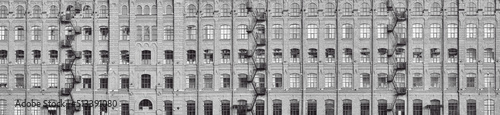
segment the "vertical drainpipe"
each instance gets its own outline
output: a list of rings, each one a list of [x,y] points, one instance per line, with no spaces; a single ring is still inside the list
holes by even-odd
[[[301,80],[301,101],[300,101],[302,106],[300,111],[304,114],[305,114],[304,107],[305,109],[305,94],[306,86],[304,82],[306,82],[304,70],[304,58],[303,53],[299,53],[301,54],[299,55],[301,60],[300,62],[300,66]],[[304,50],[304,38],[303,34],[304,32],[303,28],[304,24],[304,4],[304,0],[301,0],[300,15],[301,20],[300,25],[301,23],[300,30],[301,44],[301,48],[300,48],[302,52],[306,52]]]
[[[62,98],[61,93],[62,90],[60,90],[61,88],[61,79],[60,75],[61,77],[61,72],[59,72],[58,72],[59,76],[58,74],[58,89],[59,89],[57,93],[58,95],[57,94],[58,99],[61,99]],[[57,65],[58,71],[59,71],[62,69],[60,65],[59,67],[59,63],[61,63],[62,53],[61,54],[62,48],[61,49],[60,44],[58,44],[58,61]],[[60,31],[61,33],[61,23],[62,22],[58,21],[58,27],[59,33],[57,33],[58,35],[59,42],[61,38]],[[58,17],[59,18],[60,18],[59,14],[61,14],[62,5],[62,1],[60,0],[59,0]],[[58,113],[61,114],[61,110],[60,110],[56,112],[60,112]],[[58,109],[57,107],[56,110]]]
[[[445,46],[444,39],[444,27],[445,21],[444,10],[441,10],[441,24],[441,31],[440,35],[441,41],[441,49],[440,53],[441,67],[441,76],[443,76],[445,75],[444,62],[444,50]],[[443,107],[445,104],[445,93],[444,77],[441,77],[442,98],[442,102],[441,100]],[[445,8],[444,7],[444,0],[441,0],[441,9]],[[441,108],[441,114],[445,115],[444,114],[444,106],[442,110]]]
[[[111,16],[110,12],[111,8],[110,0],[107,0],[107,13],[108,11],[107,16],[108,17],[107,20],[108,23],[107,28],[107,36],[102,35],[105,37],[107,37],[107,43],[108,59],[106,65],[106,73],[108,78],[108,87],[106,95],[106,99],[109,100],[110,92],[111,94],[110,90],[114,90],[109,87],[109,82],[111,78],[115,78],[114,77],[110,77],[110,61],[111,61],[110,57],[111,47],[110,49],[111,42],[110,44],[111,38],[111,24],[110,18],[111,20]],[[106,111],[107,109],[106,113],[111,113],[108,110],[109,106],[108,108],[107,106]],[[74,73],[73,78],[77,76]],[[101,34],[104,33],[103,31]],[[102,56],[101,59],[102,61]],[[101,111],[100,112],[101,114]]]
[[[25,51],[23,55],[24,55],[24,68],[25,74],[23,79],[24,79],[25,98],[25,101],[28,97],[28,86],[27,88],[28,84],[27,84],[28,79],[27,79],[29,74],[28,67],[28,61],[27,56],[28,58],[27,54],[28,50],[28,28],[29,30],[28,23],[28,16],[27,14],[29,5],[28,7],[29,1],[30,0],[26,0],[25,6],[25,10],[26,9],[24,13],[25,23],[26,28],[25,31],[26,35],[25,33]],[[28,111],[29,110],[25,108],[24,110],[26,114]]]
[[[200,17],[201,13],[200,8],[200,0],[195,1],[197,2],[197,10],[196,14],[197,18],[197,51],[195,55],[196,55],[195,59],[196,67],[196,76],[195,80],[196,90],[196,94],[195,111],[196,115],[199,115],[198,109],[199,103],[199,87],[200,83],[199,79],[200,71],[199,73],[200,68],[200,66],[199,68],[201,61],[200,63],[199,58],[202,57],[197,54],[200,54],[200,50],[201,52],[199,45],[200,47],[200,25],[201,27],[200,21]]]
[[[457,86],[456,84],[457,88],[456,91],[458,100],[458,104],[459,106],[461,101],[460,94],[460,80],[461,82],[460,78],[461,74],[460,73],[460,56],[457,55],[457,60],[455,61],[459,62],[455,64],[457,64],[457,74],[456,78]],[[457,34],[457,53],[458,55],[460,50],[458,50],[460,47],[460,34],[458,34],[459,33],[460,23],[460,16],[459,12],[460,6],[459,8],[460,4],[460,0],[456,0],[457,10],[456,12],[457,16],[457,32],[458,32]]]
[[[374,53],[374,45],[373,34],[370,34],[371,40],[370,44],[371,48],[370,49],[372,52],[370,57],[371,57],[370,65],[371,67],[370,66],[371,84],[370,82],[371,86],[370,88],[371,93],[370,100],[371,101],[370,105],[374,105],[371,107],[374,108],[375,102],[377,101],[374,101],[374,79],[372,79],[376,77],[373,77],[375,72],[374,71]],[[374,15],[372,11],[371,16],[371,20],[370,33],[374,33]],[[372,4],[374,4],[373,0],[369,0],[371,1],[371,8],[369,9],[373,9],[374,5]],[[375,110],[373,109],[370,109],[371,113],[374,114]]]
[[[408,61],[409,63],[409,36],[408,38],[409,28],[408,30],[409,26],[409,7],[410,0],[406,0],[406,7],[405,9],[407,13],[406,14],[406,21],[405,36],[407,44],[405,45],[406,49],[406,53],[405,51],[406,57],[405,55],[406,67],[405,71],[406,77],[405,82],[406,88],[407,88],[405,92],[406,92],[406,105],[405,110],[406,108],[406,113],[410,113],[409,109],[410,103],[409,105],[410,100],[409,100],[410,98],[408,90],[409,84],[409,78],[408,76],[409,72],[408,70],[409,66]],[[396,110],[395,107],[394,110]],[[396,18],[398,17],[393,17]],[[395,82],[394,80],[393,82]],[[394,102],[396,102],[395,100]],[[397,101],[397,98],[396,99]]]
[[[234,48],[234,30],[234,17],[233,13],[234,4],[234,0],[231,0],[231,3],[230,12],[229,12],[231,16],[231,30],[230,34],[231,38],[231,50],[234,50],[231,53],[233,54],[230,59],[231,59],[230,67],[230,76],[233,76],[235,74],[234,67],[234,53],[232,53],[235,49]],[[231,98],[230,103],[230,108],[233,106],[234,92],[234,78],[236,77],[231,77],[229,78],[230,80]],[[232,114],[234,110],[232,109],[230,109],[230,114],[231,112]],[[222,115],[222,110],[221,113]],[[236,79],[238,79],[237,77]],[[223,83],[223,80],[222,81]]]
[[[265,31],[265,35],[266,42],[265,49],[267,53],[265,53],[266,55],[265,59],[266,61],[266,65],[265,80],[266,90],[265,88],[266,95],[265,104],[264,107],[267,107],[264,109],[267,109],[263,111],[270,112],[266,111],[266,110],[270,110],[268,109],[270,108],[265,106],[266,105],[269,105],[269,94],[268,89],[270,89],[269,81],[273,81],[268,79],[271,77],[269,77],[270,73],[269,68],[269,52],[272,50],[269,50],[269,31],[270,33],[269,24],[269,12],[268,14],[269,8],[268,10],[269,5],[269,1],[266,0],[265,3],[265,10],[264,12],[266,24],[264,25],[266,26]]]
[[[92,8],[93,11],[92,12],[93,16],[92,14],[92,24],[93,24],[91,28],[94,28],[94,29],[91,29],[91,31],[95,31],[95,10],[96,8],[95,7],[96,3],[95,5],[96,0],[93,0],[92,5],[93,5]],[[96,79],[95,81],[96,75],[95,68],[94,64],[95,62],[91,57],[91,61],[92,65],[91,64],[92,70],[92,83],[95,83]],[[92,35],[92,51],[90,55],[92,56],[92,53],[95,53],[95,41],[94,37],[97,32],[90,32],[95,34]],[[96,87],[94,87],[96,86],[92,87],[92,100],[95,100],[95,91]],[[95,110],[95,109],[91,109],[92,111],[93,114]],[[108,77],[109,79],[109,74]],[[101,80],[96,80],[99,81]],[[100,81],[99,84],[100,86]]]
[[[340,109],[339,104],[340,106],[339,98],[339,94],[340,86],[338,80],[339,82],[339,51],[340,51],[338,42],[339,40],[339,34],[338,17],[339,19],[338,6],[339,0],[335,0],[335,17],[336,15],[335,21],[336,19],[335,24],[336,22],[334,29],[335,27],[336,36],[336,40],[335,38],[336,44],[336,53],[335,51],[336,59],[335,66],[336,72],[335,70],[336,76],[336,98],[337,106],[335,106],[338,114],[340,114]]]

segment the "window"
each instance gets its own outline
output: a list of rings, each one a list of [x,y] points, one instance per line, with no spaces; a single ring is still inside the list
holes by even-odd
[[[360,62],[362,63],[366,63],[370,62],[370,50],[367,48],[362,48],[360,52],[361,53],[360,58]]]
[[[448,48],[448,62],[453,63],[457,63],[458,57],[458,50],[454,48],[450,48],[449,50]]]
[[[164,27],[164,31],[165,37],[164,35],[164,40],[173,40],[174,38],[174,27],[170,25],[168,25]]]
[[[378,51],[379,56],[378,61],[380,63],[387,63],[387,54],[388,52],[386,48],[379,48]]]
[[[307,27],[307,38],[310,39],[317,39],[318,37],[318,26],[315,24],[309,24]]]
[[[439,24],[431,24],[431,25],[430,29],[431,28],[430,32],[431,30],[430,34],[430,38],[439,38],[440,36],[440,32],[441,34],[440,29],[441,28]]]
[[[214,29],[212,25],[205,25],[204,28],[204,38],[207,39],[214,39]]]
[[[413,100],[413,115],[423,115],[423,107],[422,107],[423,105],[421,100],[417,99],[415,100]]]
[[[451,2],[449,5],[449,11],[447,12],[449,16],[450,15],[457,15],[458,7],[458,6],[455,2]]]
[[[311,16],[317,16],[318,14],[318,9],[316,4],[314,3],[310,3],[308,6],[308,15]]]
[[[388,86],[387,79],[388,75],[385,73],[380,73],[376,76],[378,76],[378,87],[381,88],[387,88]]]
[[[222,108],[221,114],[224,115],[230,115],[231,113],[230,109],[231,109],[230,101],[226,100],[222,100],[221,103],[221,110]]]
[[[99,14],[100,18],[104,18],[108,17],[109,14],[107,6],[103,5],[101,6],[100,7],[100,16]]]
[[[448,38],[456,38],[454,39],[458,38],[458,25],[453,23],[452,24],[448,24]]]
[[[141,35],[143,35],[142,31],[142,27],[141,26],[137,26],[137,32],[136,30],[137,36],[137,41],[142,41],[143,36]]]
[[[295,17],[300,15],[300,8],[299,4],[296,3],[292,3],[291,6],[291,10],[290,15],[291,17]]]
[[[212,89],[213,87],[213,75],[209,74],[205,74],[204,77],[204,88],[208,89]]]
[[[332,24],[326,24],[325,29],[326,33],[325,31],[326,37],[326,39],[333,39],[337,37],[335,35],[336,31],[336,26]]]
[[[7,101],[3,99],[1,99],[0,102],[0,114],[5,115],[7,112]]]
[[[142,56],[141,55],[142,64],[147,65],[151,64],[151,54],[152,56],[151,51],[147,50],[143,50],[142,52],[141,50]]]
[[[325,7],[326,7],[325,10],[325,15],[327,16],[331,16],[335,15],[335,9],[336,11],[335,6],[333,3],[329,2],[328,2]]]
[[[441,7],[441,5],[439,3],[435,2],[434,2],[431,7],[431,15],[440,15]]]
[[[396,48],[396,54],[395,52],[396,58],[396,62],[405,62],[405,51],[403,50],[406,50],[402,48],[398,48],[397,50]]]
[[[8,51],[4,50],[0,50],[0,64],[7,64],[7,61]]]
[[[352,9],[353,11],[353,9],[351,4],[349,3],[345,3],[343,7],[343,15],[348,16],[352,15],[353,13]]]
[[[186,76],[186,82],[187,88],[192,89],[196,88],[196,76],[192,74],[190,74]]]
[[[164,64],[173,64],[173,54],[174,54],[172,50],[165,50],[164,53],[164,57],[165,55],[164,59],[165,57]]]
[[[325,52],[326,57],[325,55],[326,61],[328,63],[333,63],[335,60],[335,49],[331,48],[327,48]]]
[[[24,10],[26,9],[22,6],[20,5],[16,7],[16,18],[24,18],[25,12]]]
[[[494,53],[492,48],[486,48],[484,52],[484,62],[489,63],[493,63],[494,61]]]
[[[31,88],[41,88],[41,78],[40,74],[32,74],[31,79]]]
[[[298,88],[302,87],[300,85],[301,79],[299,74],[293,73],[290,75],[290,88]]]
[[[106,64],[109,63],[109,52],[105,50],[100,50],[101,62],[102,64]]]
[[[293,48],[293,50],[292,48],[290,52],[291,56],[290,61],[292,63],[297,63],[300,61],[300,57],[299,53],[300,55],[300,50],[295,48]]]
[[[168,75],[164,75],[165,81],[165,88],[168,89],[173,89],[174,82],[173,77],[173,75],[167,74]]]
[[[91,75],[86,74],[84,75],[82,75],[83,81],[83,88],[87,88],[88,89],[92,88],[92,80],[90,76]]]
[[[313,48],[309,49],[309,53],[308,51],[309,57],[309,63],[314,63],[318,62],[317,53],[317,49]]]
[[[33,14],[32,18],[40,18],[41,16],[41,10],[40,6],[36,5],[33,7]]]
[[[264,102],[263,100],[257,100],[256,103],[255,108],[256,106],[256,112],[255,110],[256,113],[254,114],[259,115],[265,115],[264,111],[265,107]]]
[[[86,18],[91,18],[91,17],[93,13],[93,11],[89,5],[85,5],[83,8],[83,16],[81,17]],[[57,15],[58,14],[54,15],[57,16]]]
[[[120,40],[129,40],[129,34],[130,36],[129,32],[130,28],[127,26],[121,26],[120,29]]]
[[[455,73],[449,73],[448,76],[448,87],[457,87],[458,81],[458,75]]]
[[[495,113],[495,107],[494,102],[495,104],[494,100],[490,99],[488,99],[484,101],[484,112],[482,112],[486,115],[494,115]]]
[[[387,115],[387,107],[388,109],[387,101],[383,99],[379,100],[378,101],[378,115]]]
[[[469,2],[467,6],[467,10],[466,14],[469,15],[476,15],[477,11],[476,8],[476,4],[472,2]]]
[[[14,35],[15,33],[15,40],[17,40],[15,41],[24,40],[24,28],[21,26],[16,26],[14,31],[15,31]]]
[[[48,30],[48,39],[46,40],[57,40],[59,32],[56,26],[49,26],[47,30]],[[1,37],[0,35],[0,40],[2,40]],[[0,31],[1,31],[1,27],[0,26]],[[38,34],[41,35],[41,33]],[[0,33],[1,35],[1,32]]]
[[[369,100],[364,99],[360,101],[361,105],[360,103],[361,112],[360,110],[361,115],[369,115],[370,113],[370,107]]]
[[[86,27],[83,27],[83,31],[84,31],[83,35],[82,40],[91,40],[92,36],[92,28],[88,26],[84,26]]]
[[[378,30],[377,34],[378,32],[377,36],[379,36],[376,38],[382,39],[387,38],[388,33],[386,32],[388,31],[387,28],[387,24],[380,24],[378,25],[377,26]],[[369,37],[369,34],[368,35]]]
[[[7,88],[8,80],[8,78],[6,74],[0,74],[0,88]]]
[[[255,85],[255,87],[265,88],[265,78],[266,78],[265,74],[259,73],[257,74],[256,74],[254,79]]]
[[[342,99],[343,105],[342,104],[343,113],[342,111],[343,115],[352,115],[352,101],[348,99],[344,99],[343,101]]]
[[[239,49],[238,56],[238,63],[248,63],[248,57],[249,53],[248,55],[248,50],[244,49]]]
[[[130,115],[130,111],[129,113],[130,109],[129,104],[127,103],[122,103],[121,106],[121,115]]]
[[[431,84],[430,84],[432,88],[437,88],[442,86],[440,86],[441,82],[440,77],[441,77],[439,73],[431,73],[431,78],[430,76],[431,82]]]
[[[495,85],[495,79],[493,74],[491,73],[486,73],[484,76],[484,87],[487,88],[493,88]]]
[[[424,84],[422,74],[420,73],[414,73],[413,76],[413,87],[418,88],[424,87],[423,86],[423,82]]]
[[[363,39],[369,38],[371,37],[370,33],[371,33],[370,27],[371,28],[369,24],[361,24],[360,27],[360,38]],[[385,25],[381,24],[379,25],[377,26],[379,26],[378,31],[379,39],[381,36],[385,36],[383,35],[381,34],[384,34],[386,33],[386,27],[380,27]]]
[[[239,84],[239,88],[245,88],[246,89],[248,85],[247,82],[247,77],[249,77],[245,74],[238,74]]]
[[[107,89],[108,87],[108,78],[100,78],[100,88],[103,89]],[[108,76],[103,76],[106,77]]]
[[[439,63],[440,61],[440,52],[438,48],[432,48],[431,51],[431,63]]]
[[[172,15],[173,13],[173,7],[171,5],[167,5],[165,9],[166,9],[166,14],[168,15]]]
[[[208,4],[204,6],[204,16],[209,16],[209,17],[213,16],[213,12],[214,10],[212,5]]]
[[[8,12],[9,12],[7,7],[3,5],[1,5],[0,8],[0,18],[7,18],[8,14]],[[51,10],[52,12],[52,9]]]
[[[207,101],[204,101],[204,115],[213,115],[213,102],[209,100],[205,100]]]
[[[83,105],[83,114],[86,115],[91,115],[92,111],[92,109],[91,111],[92,105],[91,107],[89,103],[88,105]]]
[[[283,27],[279,24],[275,24],[272,26],[273,32],[273,39],[283,39]]]
[[[468,73],[466,76],[466,87],[476,87],[475,83],[476,85],[476,77],[477,77],[475,73]]]
[[[335,83],[336,84],[335,74],[331,73],[327,73],[326,75],[325,73],[325,88],[334,88],[336,87]]]
[[[49,74],[47,80],[48,89],[49,88],[58,88],[58,82],[59,84],[58,80],[58,76],[55,74]],[[0,87],[2,87],[1,84],[0,82]],[[7,81],[4,82],[7,83]],[[1,74],[0,77],[1,78]],[[1,79],[0,80],[1,83]]]
[[[475,24],[469,23],[471,24],[467,24],[466,27],[466,38],[470,38],[474,39],[477,38],[477,25]]]
[[[238,5],[238,11],[237,15],[241,17],[243,16],[247,16],[247,12],[246,5],[243,3],[242,3]]]
[[[413,15],[422,15],[423,11],[422,4],[418,2],[417,2],[415,3],[414,3],[413,7],[414,13],[413,11]]]
[[[229,5],[227,4],[223,4],[221,10],[222,8],[222,11],[221,16],[224,17],[229,17],[231,14],[231,9]]]
[[[413,26],[413,38],[422,38],[423,36],[423,28],[422,24],[413,24],[412,28]]]
[[[25,109],[27,108],[18,106],[16,107],[14,107],[14,115],[25,115]]]
[[[142,41],[150,41],[150,27],[148,26],[144,26],[144,34],[143,32],[144,35]]]
[[[467,110],[467,115],[476,115],[476,101],[472,99],[470,99],[465,102],[467,102],[466,106]]]
[[[343,24],[342,27],[342,38],[345,39],[352,39],[353,37],[354,30],[351,24]]]
[[[157,6],[156,5],[152,5],[151,11],[151,15],[157,15]]]
[[[282,50],[280,49],[273,49],[273,63],[282,63],[283,61],[283,57]]]
[[[352,60],[352,49],[348,48],[346,48],[342,51],[344,51],[343,54],[343,62],[352,62],[353,58]]]
[[[72,74],[68,72],[66,72],[60,75],[64,75],[65,78],[63,79],[67,80],[65,82],[65,87],[63,88],[74,88],[74,78]]]
[[[291,25],[290,26],[290,37],[291,35],[290,39],[299,39],[300,35],[300,26],[297,24],[293,24]]]
[[[238,34],[239,39],[248,39],[247,26],[248,25],[242,25],[244,24],[240,25],[237,26]]]
[[[273,74],[273,87],[275,88],[279,88],[283,87],[283,78],[282,74],[278,73],[274,73],[276,74]]]
[[[360,15],[363,16],[369,16],[370,15],[371,5],[370,7],[368,3],[362,3],[361,6],[361,11]],[[382,8],[383,7],[385,11],[385,6],[381,6],[378,8]],[[384,4],[385,5],[384,3],[379,4],[382,5]]]
[[[231,34],[231,30],[229,25],[222,25],[221,28],[221,39],[230,39]]]
[[[198,39],[196,38],[197,32],[195,26],[191,25],[187,27],[187,32],[188,36],[187,39],[192,40]]]
[[[139,106],[139,110],[147,109],[152,110],[153,109],[153,105],[152,102],[146,99],[145,99],[141,101],[140,100]]]
[[[414,48],[413,51],[414,49],[413,56],[413,62],[416,63],[422,63],[423,61],[422,56],[423,58],[422,53],[423,50],[420,48]]]
[[[317,113],[317,104],[316,100],[312,99],[311,99],[307,101],[307,115],[316,115]]]
[[[371,84],[370,83],[370,74],[366,73],[362,73],[360,76],[360,88],[370,88]]]
[[[230,88],[231,86],[230,87],[231,83],[231,79],[229,78],[231,78],[229,74],[222,74],[221,77],[221,88]]]
[[[283,6],[279,3],[275,3],[274,6],[272,16],[281,16],[283,11]]]
[[[187,115],[195,115],[196,113],[196,106],[195,101],[190,100],[188,101],[187,102]]]
[[[278,99],[276,99],[272,101],[273,103],[273,115],[282,115],[282,101]]]
[[[128,15],[129,11],[127,6],[125,5],[124,4],[121,8],[121,15]]]
[[[449,100],[448,103],[448,111],[449,115],[457,115],[459,114],[458,105],[458,101],[453,99],[451,100]]]
[[[129,87],[129,86],[130,82],[129,84],[130,81],[128,77],[128,76],[121,78],[121,89],[128,89]]]
[[[307,85],[307,88],[317,88],[318,86],[318,78],[317,74],[311,73],[312,74],[308,74],[307,77],[307,83],[308,81]]]
[[[406,84],[405,79],[405,74],[403,73],[396,73],[394,80],[396,84],[396,87],[405,87],[405,82]]]
[[[209,49],[204,50],[205,53],[204,54],[204,63],[207,64],[212,64],[213,62],[213,50]]]
[[[22,50],[16,50],[16,64],[24,64],[24,60],[25,56],[24,55],[24,51]]]
[[[141,75],[141,88],[151,88],[151,76],[148,74],[145,74]]]
[[[300,113],[300,109],[299,111],[300,107],[300,104],[298,100],[294,99],[293,99],[291,100],[290,101],[290,115],[299,115]]]
[[[145,5],[143,9],[142,15],[150,15],[150,7],[147,5]]]
[[[41,64],[41,51],[39,50],[32,50],[33,58],[33,64]]]
[[[490,23],[486,24],[484,26],[484,38],[486,38],[493,39],[495,36],[495,32],[494,32],[495,30],[494,25]]]
[[[353,80],[352,74],[348,73],[346,73],[342,75],[342,87],[345,88],[352,88]]]
[[[221,50],[221,56],[222,54],[221,63],[231,63],[231,59],[230,61],[231,56],[230,55],[231,53],[229,49],[225,49]]]
[[[380,2],[382,3],[379,3],[378,7],[377,11],[378,9],[378,15],[387,15],[387,12],[386,7],[387,7],[385,2]]]
[[[468,48],[466,51],[466,57],[467,61],[466,62],[472,63],[476,62],[476,49],[472,48]]]
[[[129,51],[127,50],[121,50],[120,53],[121,53],[120,56],[121,54],[120,64],[129,64]]]
[[[486,8],[486,12],[485,10],[484,15],[493,15],[494,13],[494,3],[489,2],[485,4],[487,5]]]
[[[396,108],[396,113],[400,113],[401,115],[405,115],[404,110],[405,112],[405,101],[400,99],[399,99],[397,100],[396,101],[396,105],[394,106],[396,106],[395,110]]]

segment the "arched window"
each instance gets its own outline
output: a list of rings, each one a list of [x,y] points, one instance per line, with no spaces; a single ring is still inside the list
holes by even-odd
[[[278,3],[276,3],[274,4],[273,13],[272,12],[273,16],[281,16],[282,14],[283,8],[282,4]]]
[[[370,111],[369,113],[370,109],[370,101],[366,99],[362,99],[364,100],[360,100],[360,106],[361,112],[360,110],[361,115],[369,115]]]
[[[141,6],[139,5],[138,4],[136,11],[136,15],[142,15],[143,12],[141,11],[143,11]]]
[[[238,14],[237,15],[241,17],[242,16],[246,16],[247,15],[247,11],[246,6],[244,3],[242,3],[238,5]]]
[[[386,3],[385,2],[381,2],[380,4],[379,2],[378,9],[378,15],[387,15]]]
[[[291,100],[290,101],[290,115],[299,115],[300,113],[300,103],[297,99],[293,99]]]
[[[317,39],[318,37],[318,32],[319,30],[317,25],[315,24],[311,24],[307,25],[307,38],[310,39]]]
[[[3,5],[1,5],[0,8],[0,18],[7,18],[8,14],[8,12],[9,12],[7,7]]]
[[[477,25],[472,23],[470,23],[466,25],[466,38],[477,38]]]
[[[222,8],[222,15],[220,16],[224,17],[227,17],[231,15],[231,9],[229,5],[227,4],[223,4],[221,10]]]
[[[377,107],[378,105],[378,114],[381,115],[387,115],[387,111],[388,105],[387,104],[387,100],[381,99],[377,101],[378,103]]]
[[[414,10],[413,15],[422,15],[423,7],[422,9],[422,4],[420,2],[416,2],[415,4],[414,2],[413,8],[413,12]]]
[[[413,101],[413,114],[416,115],[423,115],[422,111],[423,109],[423,107],[422,100],[416,99],[414,100]]]
[[[313,99],[309,99],[308,101],[307,99],[307,114],[310,115],[316,115],[317,113],[317,101]]]
[[[20,5],[16,7],[16,18],[23,18],[25,14],[25,10],[23,6]]]
[[[33,7],[33,18],[40,18],[41,14],[41,10],[40,6],[36,5]]]
[[[152,5],[151,11],[151,15],[157,15],[157,6],[156,5]]]
[[[166,8],[166,14],[173,14],[173,7],[171,5],[167,5]]]
[[[476,57],[476,49],[472,48],[468,48],[466,51],[466,62],[471,63],[475,63],[477,58]]]
[[[104,18],[108,17],[109,13],[108,8],[106,5],[101,5],[100,8],[100,17],[102,18]]]
[[[327,3],[325,7],[326,7],[325,10],[326,8],[325,15],[328,16],[333,16],[335,13],[335,7],[333,3],[329,2],[330,3]]]
[[[210,4],[206,4],[204,7],[204,16],[213,16],[214,10],[212,5]]]
[[[194,17],[196,15],[197,9],[195,6],[196,5],[192,5],[192,4],[188,6],[188,12],[187,16],[190,17]]]
[[[484,25],[484,38],[486,38],[493,39],[495,36],[495,28],[493,24],[489,23],[488,23]]]
[[[441,5],[439,3],[435,2],[434,2],[431,7],[431,15],[440,15],[441,9]]]
[[[342,103],[342,108],[343,112],[342,110],[343,115],[352,115],[352,101],[348,99],[343,99],[345,100],[342,100],[343,105]]]
[[[361,14],[362,16],[366,16],[370,15],[370,9],[371,11],[369,4],[367,3],[362,3],[361,6]]]
[[[91,17],[93,12],[90,6],[89,5],[85,5],[83,8],[83,18],[90,18]]]
[[[307,88],[317,88],[318,86],[318,75],[314,73],[311,73],[307,75]]]
[[[473,2],[469,2],[467,6],[467,13],[465,14],[470,15],[476,15],[476,10],[477,12],[476,8],[476,4]]]
[[[291,5],[291,11],[290,16],[299,16],[300,12],[300,8],[299,4],[295,3],[294,3],[292,4]]]
[[[448,33],[447,37],[450,38],[458,38],[458,25],[454,23],[450,23],[452,24],[448,24],[448,25],[447,29],[448,27],[447,33]]]
[[[345,3],[343,7],[344,8],[343,11],[345,16],[349,16],[352,15],[353,11],[352,12],[353,9],[351,4],[349,3]]]
[[[423,38],[423,25],[419,23],[414,24],[412,25],[413,31],[413,38]]]
[[[214,29],[213,25],[205,25],[203,29],[204,29],[204,38],[207,39],[214,39]]]
[[[345,39],[352,39],[353,37],[354,30],[352,24],[343,24],[342,27],[342,38]]]
[[[484,101],[484,105],[483,109],[484,107],[484,112],[482,112],[486,115],[494,115],[495,113],[495,103],[493,99],[488,99]]]
[[[123,5],[121,9],[121,15],[128,15],[129,11],[127,6],[125,5]]]
[[[145,5],[143,11],[143,15],[150,15],[150,7],[147,5]]]
[[[316,4],[314,3],[310,3],[308,7],[308,12],[309,16],[317,16],[318,14],[318,9]]]
[[[449,9],[448,7],[449,11],[446,13],[449,15],[457,15],[458,7],[456,3],[455,2],[451,2],[449,5]]]
[[[140,101],[139,106],[139,110],[142,110],[147,109],[152,110],[153,108],[153,106],[152,102],[147,99],[143,99],[145,100]]]
[[[454,99],[450,99],[452,100],[448,100],[448,113],[451,115],[458,115],[459,113],[458,105],[458,101]]]

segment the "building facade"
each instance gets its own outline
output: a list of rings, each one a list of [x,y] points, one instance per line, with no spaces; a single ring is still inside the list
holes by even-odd
[[[500,13],[500,1],[496,0],[33,0],[1,0],[0,5],[0,115],[98,115],[149,115],[153,114],[162,115],[244,115],[248,114],[267,115],[423,115],[477,115],[500,115],[500,78],[499,51],[496,36]],[[16,102],[25,100],[30,102],[94,100],[112,100],[105,106],[78,105],[30,107],[15,106]]]

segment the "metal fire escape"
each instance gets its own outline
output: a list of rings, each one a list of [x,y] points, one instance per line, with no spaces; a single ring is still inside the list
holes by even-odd
[[[73,48],[72,43],[75,39],[75,36],[81,34],[81,27],[73,25],[72,19],[78,12],[79,14],[83,6],[79,2],[75,2],[75,4],[68,6],[65,12],[61,15],[59,17],[61,24],[61,25],[65,25],[66,29],[65,28],[66,33],[64,38],[60,41],[60,47],[61,49],[66,51],[68,56],[64,63],[62,63],[61,67],[61,71],[65,73],[66,72],[70,72],[73,79],[73,81],[69,83],[66,83],[66,84],[65,88],[62,88],[60,92],[62,96],[69,96],[71,100],[71,101],[75,101],[72,94],[71,93],[76,83],[81,83],[81,76],[75,74],[74,69],[73,69],[75,62],[75,60],[80,59],[81,59],[82,55],[82,51],[75,51]],[[80,110],[80,108],[75,106],[76,105],[66,105],[70,112],[68,113],[73,113]]]
[[[404,48],[407,44],[407,38],[405,37],[399,37],[395,30],[396,26],[400,23],[404,23],[407,19],[407,14],[405,9],[395,9],[392,0],[387,0],[387,8],[389,20],[389,24],[387,26],[387,32],[389,39],[389,46],[387,54],[388,55],[389,67],[389,73],[387,81],[388,83],[392,84],[394,89],[396,93],[395,98],[392,103],[387,106],[387,111],[392,111],[394,115],[397,115],[396,111],[393,111],[393,108],[395,108],[398,97],[401,97],[407,94],[407,90],[406,86],[398,85],[398,82],[405,82],[403,81],[398,81],[397,76],[398,71],[400,72],[404,72],[406,71],[407,63],[405,59],[397,59],[400,58],[405,58],[403,57],[399,57],[395,55],[401,54],[400,55],[404,54],[404,50],[399,49]]]
[[[258,26],[261,24],[265,24],[267,20],[267,16],[265,11],[254,10],[251,0],[248,0],[246,4],[246,8],[248,12],[248,16],[250,19],[250,23],[247,27],[247,32],[251,39],[252,37],[254,43],[251,47],[253,48],[248,51],[248,54],[244,57],[248,58],[246,59],[251,58],[250,66],[253,66],[253,70],[252,70],[250,75],[247,76],[247,83],[251,84],[254,91],[254,98],[250,105],[236,105],[233,107],[241,110],[243,109],[253,114],[253,109],[256,104],[257,99],[259,96],[263,96],[267,93],[265,85],[261,83],[265,81],[259,81],[259,83],[254,82],[258,72],[265,72],[267,68],[265,51],[266,53],[266,33],[265,35],[266,30],[265,26]],[[264,75],[260,77],[265,77]]]

